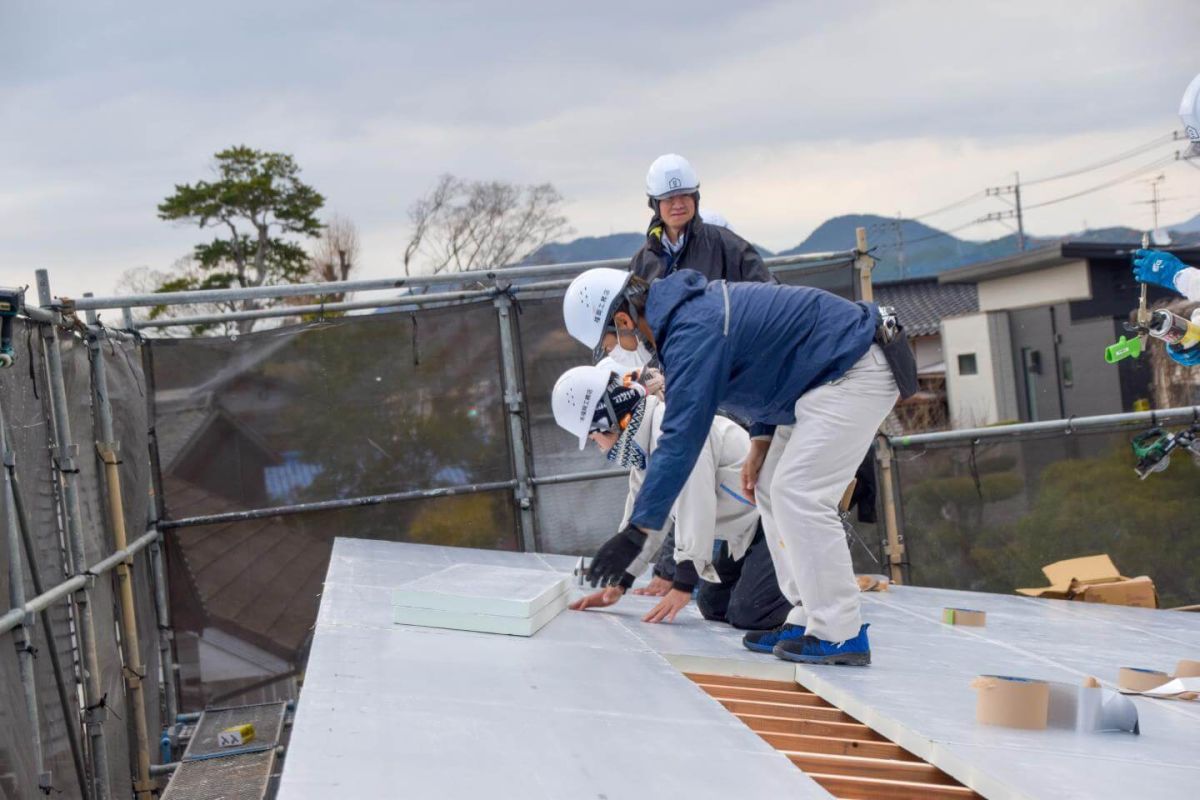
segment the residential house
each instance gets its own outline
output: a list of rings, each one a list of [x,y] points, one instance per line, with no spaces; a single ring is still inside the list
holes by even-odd
[[[1110,365],[1104,361],[1104,349],[1123,335],[1138,302],[1139,288],[1130,271],[1131,245],[1062,242],[1000,259],[950,270],[937,276],[940,285],[975,285],[979,310],[942,319],[941,331],[951,423],[956,429],[1009,421],[1032,421],[1122,412],[1149,406],[1152,395],[1152,372],[1149,358],[1129,359]],[[1148,297],[1151,305],[1167,303],[1174,295],[1152,286]],[[1200,261],[1200,249],[1174,249],[1179,257],[1194,264]]]

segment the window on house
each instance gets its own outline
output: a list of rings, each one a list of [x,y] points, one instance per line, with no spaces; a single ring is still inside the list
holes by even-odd
[[[973,352],[966,354],[961,354],[957,356],[958,366],[958,372],[960,376],[975,375],[978,373],[976,356]]]
[[[1061,359],[1061,370],[1062,382],[1064,387],[1069,387],[1073,386],[1073,367],[1071,357],[1068,356]]]

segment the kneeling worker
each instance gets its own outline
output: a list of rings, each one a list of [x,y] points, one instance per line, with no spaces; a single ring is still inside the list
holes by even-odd
[[[670,395],[661,426],[661,435],[627,526],[600,549],[588,573],[593,584],[615,585],[654,532],[664,529],[671,508],[702,452],[718,405],[753,421],[751,450],[742,469],[743,494],[758,503],[781,589],[794,582],[801,605],[789,611],[787,636],[780,635],[771,650],[779,658],[813,664],[870,664],[870,646],[861,617],[859,592],[837,506],[863,455],[899,395],[892,362],[908,393],[915,382],[915,365],[902,332],[872,304],[853,303],[824,291],[807,287],[711,281],[691,270],[680,270],[650,285],[619,270],[591,269],[574,279],[563,300],[567,331],[589,348],[595,348],[606,331],[633,331],[660,358]],[[746,639],[747,647],[763,650],[763,641]]]
[[[721,578],[713,561],[715,539],[724,540],[733,559],[762,561],[769,578],[771,569],[767,549],[759,532],[759,510],[740,493],[742,467],[750,446],[748,433],[732,421],[718,416],[713,420],[689,478],[682,487],[670,516],[674,524],[676,565],[671,589],[643,619],[647,622],[671,622],[688,603],[697,584],[721,586]],[[557,424],[578,438],[582,449],[591,438],[612,462],[630,469],[625,515],[619,529],[625,529],[641,489],[649,461],[657,448],[665,406],[661,399],[646,392],[640,384],[622,375],[621,367],[608,358],[598,365],[576,367],[562,374],[552,392],[552,408]],[[738,580],[728,592],[727,607],[721,610],[726,622],[742,627],[758,627],[777,619],[781,623],[791,606],[772,580]],[[665,525],[636,548],[629,544],[630,556],[615,585],[577,601],[573,608],[605,607],[616,602],[659,549],[667,530]],[[697,600],[705,616],[712,618],[703,591]]]

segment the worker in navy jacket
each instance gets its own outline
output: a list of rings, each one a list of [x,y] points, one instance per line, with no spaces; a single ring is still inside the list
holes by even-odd
[[[752,421],[752,445],[742,475],[744,493],[758,503],[781,589],[795,605],[781,629],[746,634],[745,646],[803,663],[870,664],[869,641],[861,619],[859,593],[837,506],[875,432],[898,398],[897,384],[877,340],[880,312],[872,304],[854,303],[815,288],[707,280],[697,272],[684,269],[651,284],[618,270],[594,269],[574,279],[564,299],[564,317],[569,333],[589,347],[597,346],[605,332],[635,332],[658,356],[671,391],[659,443],[649,466],[628,527],[606,542],[593,560],[589,575],[594,585],[616,583],[640,551],[649,531],[661,529],[701,450],[718,405]]]

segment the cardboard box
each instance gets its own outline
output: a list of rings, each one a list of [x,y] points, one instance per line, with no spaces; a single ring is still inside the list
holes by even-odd
[[[1147,575],[1129,579],[1121,575],[1107,554],[1098,555],[1060,561],[1045,566],[1042,570],[1051,585],[1045,587],[1016,589],[1018,593],[1028,596],[1052,599],[1061,599],[1149,608],[1158,608],[1158,601],[1153,582]]]

